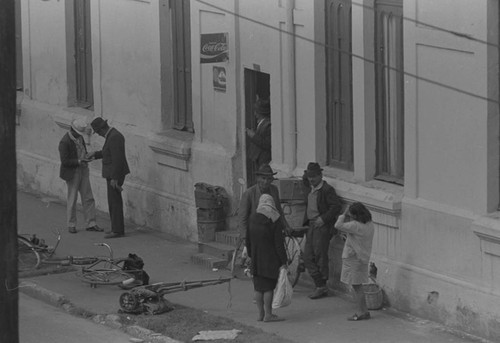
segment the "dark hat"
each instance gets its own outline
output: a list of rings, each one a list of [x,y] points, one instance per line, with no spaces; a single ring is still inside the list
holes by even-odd
[[[320,175],[323,170],[318,163],[314,162],[309,162],[307,168],[305,171],[306,178],[307,177],[313,177],[319,175]]]
[[[267,164],[262,164],[259,168],[257,172],[255,173],[256,175],[267,176],[272,176],[276,174],[277,174],[277,172],[273,172],[272,168]]]
[[[270,116],[270,100],[268,99],[264,99],[258,98],[254,106],[254,111],[259,114],[268,116],[269,114]]]
[[[107,127],[107,120],[105,120],[101,117],[97,117],[91,122],[91,126],[94,131],[95,131],[104,127]]]

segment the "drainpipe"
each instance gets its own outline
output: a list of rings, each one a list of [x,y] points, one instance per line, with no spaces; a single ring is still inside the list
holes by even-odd
[[[285,162],[289,164],[290,171],[293,171],[297,165],[297,133],[296,92],[295,53],[295,47],[294,12],[295,0],[287,0],[286,3],[286,24],[285,24],[287,39],[288,71],[288,84],[286,98],[288,103],[289,117],[289,138],[284,140],[290,142],[286,148],[287,153]]]

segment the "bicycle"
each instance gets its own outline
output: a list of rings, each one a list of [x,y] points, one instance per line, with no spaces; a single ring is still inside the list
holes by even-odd
[[[303,248],[306,232],[308,231],[308,227],[300,226],[290,226],[290,228],[284,232],[285,236],[285,242],[289,264],[288,268],[289,272],[288,275],[293,287],[297,284],[301,273],[305,271],[305,268],[303,256]],[[288,217],[288,223],[296,223],[303,218],[303,213],[299,209],[305,210],[305,204],[304,200],[296,199],[294,194],[295,188],[293,188],[291,196],[291,200],[282,200],[281,204],[285,217]]]
[[[43,239],[39,239],[36,235],[19,234],[17,235],[18,265],[18,272],[25,272],[37,269],[44,260],[53,256],[61,239],[61,235],[58,231],[56,243],[54,247],[49,247]]]
[[[143,270],[127,269],[126,262],[130,261],[130,257],[124,258],[114,258],[111,246],[105,243],[94,243],[94,245],[108,248],[109,257],[91,256],[67,256],[63,258],[58,258],[54,256],[61,239],[60,233],[58,233],[56,243],[53,248],[47,246],[43,240],[38,238],[34,235],[28,238],[27,235],[18,235],[18,271],[23,272],[31,271],[37,269],[43,264],[49,264],[61,266],[83,266],[75,275],[82,281],[88,283],[94,288],[98,285],[119,285],[123,288],[129,288],[137,285],[145,272]],[[140,285],[144,284],[141,280]]]
[[[81,268],[76,274],[79,279],[84,282],[89,283],[92,288],[94,288],[98,285],[118,285],[123,288],[127,288],[139,285],[138,282],[144,272],[143,270],[137,269],[128,269],[125,265],[130,258],[113,258],[113,252],[111,246],[105,243],[94,243],[94,245],[99,246],[106,247],[109,253],[109,257],[98,257],[86,258],[89,259],[95,259],[89,264]],[[80,258],[76,257],[79,262],[85,257]],[[72,261],[75,261],[75,257],[72,257]],[[140,285],[143,285],[142,281],[140,281]]]
[[[287,253],[288,261],[288,275],[293,288],[296,286],[299,280],[301,273],[305,271],[305,268],[302,249],[308,227],[293,227],[285,233],[285,248]]]
[[[36,235],[18,234],[18,272],[25,272],[35,270],[40,268],[42,264],[57,264],[61,266],[78,265],[82,265],[94,263],[97,259],[97,257],[84,257],[70,256],[63,258],[59,258],[53,257],[61,239],[61,235],[58,230],[55,246],[51,247],[46,244],[44,239],[40,239]]]

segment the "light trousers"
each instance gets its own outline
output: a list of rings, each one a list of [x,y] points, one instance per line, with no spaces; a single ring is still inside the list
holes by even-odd
[[[80,194],[86,228],[91,227],[96,225],[96,218],[95,201],[93,195],[89,178],[89,168],[81,166],[76,169],[74,177],[69,181],[67,181],[67,227],[76,227],[77,222],[76,209],[78,194]]]

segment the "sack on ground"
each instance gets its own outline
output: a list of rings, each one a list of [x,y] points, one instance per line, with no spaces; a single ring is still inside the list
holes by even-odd
[[[272,308],[278,308],[285,307],[291,304],[292,297],[293,293],[293,288],[291,282],[289,281],[287,269],[281,268],[277,284],[274,290]]]
[[[144,264],[143,259],[134,253],[130,253],[127,258],[124,262],[123,269],[134,276],[136,280],[142,281],[142,285],[148,285],[150,277],[144,269],[143,271]]]

